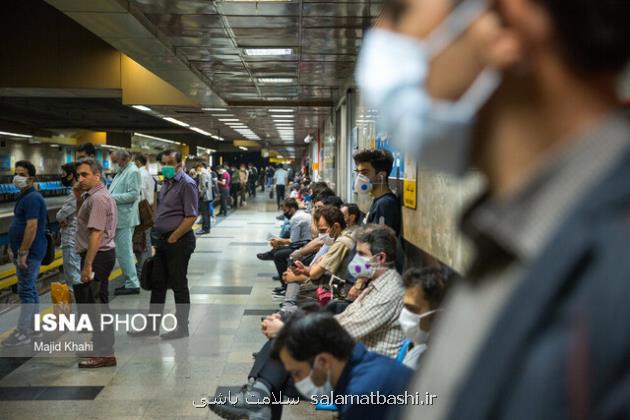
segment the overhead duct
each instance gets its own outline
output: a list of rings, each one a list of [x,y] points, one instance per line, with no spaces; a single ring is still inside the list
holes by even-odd
[[[178,56],[166,37],[134,6],[125,0],[44,0],[65,14],[108,43],[169,83],[188,96],[204,106],[224,106],[225,102],[212,90],[211,81],[192,66],[185,57]]]

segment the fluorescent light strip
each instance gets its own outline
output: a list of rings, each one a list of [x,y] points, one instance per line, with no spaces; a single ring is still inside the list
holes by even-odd
[[[221,118],[223,119],[218,119],[218,121],[223,122],[237,122],[241,121],[237,118]]]
[[[225,108],[200,108],[204,111],[217,111],[215,112],[227,111],[227,109]]]
[[[282,56],[291,55],[294,51],[290,48],[245,48],[244,51],[245,55],[250,56]]]
[[[294,116],[292,115],[271,115],[272,118],[294,118]]]
[[[234,114],[212,114],[213,117],[234,117]]]
[[[269,112],[272,113],[276,112],[285,113],[291,113],[296,112],[292,109],[269,109]]]
[[[141,111],[148,112],[153,111],[150,108],[143,105],[132,105],[132,108],[134,108]]]
[[[212,135],[208,132],[203,130],[196,127],[190,127],[191,130],[207,136],[211,136]]]
[[[171,117],[163,117],[164,120],[168,121],[183,127],[189,127],[190,125],[184,122],[183,122]]]
[[[0,131],[0,135],[10,136],[24,138],[30,138],[34,137],[32,135],[28,135],[16,133]]]
[[[162,138],[154,136],[148,135],[142,133],[134,132],[133,135],[147,138],[164,142],[174,144],[182,144],[179,142]]]
[[[259,77],[258,80],[259,83],[274,84],[284,84],[293,83],[294,79],[292,78],[285,78],[279,77],[275,78],[271,77]]]

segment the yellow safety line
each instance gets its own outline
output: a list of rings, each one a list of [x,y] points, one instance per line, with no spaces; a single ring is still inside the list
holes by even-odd
[[[120,268],[116,268],[118,269],[113,270],[108,279],[110,282],[122,275],[122,269]],[[5,338],[9,336],[15,329],[16,328],[12,328],[0,334],[0,340]],[[39,312],[40,316],[48,313],[52,313],[54,306],[50,306]]]
[[[0,273],[0,279],[5,279],[10,276],[12,276],[16,274],[16,269],[14,265],[13,267]],[[54,268],[58,266],[52,267],[51,266],[57,261],[52,261],[54,262],[49,265],[40,267],[40,273],[45,272],[44,269],[49,268]],[[62,251],[58,250],[60,251],[56,251],[54,259],[58,259],[62,257]],[[9,286],[0,286],[0,288],[11,286],[12,284],[7,285]],[[0,285],[4,285],[4,283],[0,281]]]

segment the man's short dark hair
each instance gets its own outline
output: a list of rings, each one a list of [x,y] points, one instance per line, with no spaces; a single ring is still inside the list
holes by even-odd
[[[320,181],[316,182],[309,185],[311,189],[314,196],[318,196],[321,193],[326,190],[332,191],[332,195],[334,195],[334,191],[331,190],[328,186],[326,182]]]
[[[95,147],[92,143],[88,142],[89,143],[85,143],[78,145],[77,150],[77,152],[81,152],[85,153],[88,157],[93,157],[96,155],[96,151]]]
[[[163,151],[158,154],[157,159],[160,163],[161,161],[163,156],[175,156],[177,164],[182,162],[182,158],[180,152],[177,151],[172,149],[168,149]]]
[[[147,157],[143,154],[136,154],[134,160],[140,162],[143,166],[147,164]]]
[[[100,162],[94,158],[88,157],[80,159],[77,163],[76,166],[77,172],[80,165],[88,165],[90,168],[93,174],[97,173],[102,174],[103,172],[102,166]]]
[[[66,174],[71,175],[73,175],[73,179],[76,180],[77,178],[76,167],[75,163],[66,163],[62,165],[61,164],[61,168]]]
[[[292,208],[296,210],[299,208],[297,201],[295,198],[288,198],[283,201],[283,206],[285,207]]]
[[[320,201],[326,206],[332,206],[337,208],[340,209],[343,204],[343,200],[339,197],[335,195],[331,196],[328,196],[324,197],[319,200]]]
[[[377,149],[365,149],[357,152],[353,157],[355,164],[364,163],[370,163],[375,169],[376,173],[385,172],[387,178],[392,170],[394,160],[393,155],[388,151]]]
[[[336,222],[340,225],[342,229],[346,228],[345,218],[344,220],[343,214],[339,208],[332,206],[325,206],[320,209],[319,214],[319,218],[324,218],[327,224],[332,227]]]
[[[36,175],[36,169],[34,165],[29,161],[25,160],[20,160],[15,163],[15,168],[20,167],[26,169],[30,177],[35,177]]]
[[[349,360],[355,345],[353,338],[339,323],[330,312],[322,311],[308,313],[300,309],[290,317],[279,332],[272,347],[272,356],[278,358],[283,347],[296,361],[312,363],[317,355],[324,352],[329,353],[339,360]]]
[[[356,223],[360,223],[361,213],[361,211],[357,204],[353,203],[345,203],[340,207],[345,207],[348,209],[348,213],[355,216],[356,222]]]
[[[374,255],[383,252],[385,253],[387,262],[392,262],[396,260],[397,244],[396,234],[391,228],[385,225],[369,224],[360,229],[356,235],[356,240],[368,244],[372,255]]]
[[[559,48],[569,64],[583,72],[590,72],[611,71],[617,74],[623,70],[630,56],[630,2],[619,0],[574,0],[570,1],[554,0],[536,0],[548,10],[553,22],[554,31],[557,35]]]
[[[326,197],[335,196],[335,192],[331,189],[327,187],[317,193],[313,192],[314,196],[313,199],[314,202],[319,201],[323,201]]]
[[[431,309],[436,309],[441,305],[446,294],[451,285],[460,280],[459,274],[453,270],[447,267],[431,267],[427,268],[411,268],[405,271],[402,278],[405,289],[414,288],[421,288],[424,296],[429,303]]]

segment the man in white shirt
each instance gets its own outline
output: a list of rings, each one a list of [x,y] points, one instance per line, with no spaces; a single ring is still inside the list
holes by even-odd
[[[141,154],[135,155],[135,163],[139,170],[141,181],[141,200],[147,200],[151,207],[155,209],[155,192],[156,182],[152,175],[149,172],[147,168],[147,157]],[[152,255],[151,234],[151,229],[146,229],[144,233],[146,246],[142,252],[135,252],[137,262],[136,264],[136,268],[139,278],[144,262]]]
[[[274,174],[273,179],[276,191],[276,197],[278,210],[282,209],[281,208],[281,204],[285,198],[285,191],[288,178],[288,172],[284,169],[282,164],[279,164]]]

